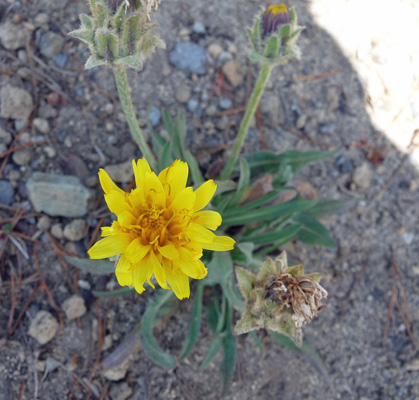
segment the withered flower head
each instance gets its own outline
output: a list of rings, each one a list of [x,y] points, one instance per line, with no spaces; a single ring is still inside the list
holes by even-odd
[[[269,6],[265,12],[262,17],[263,35],[265,37],[269,35],[278,31],[279,27],[286,24],[290,24],[291,20],[287,7],[284,3],[279,5],[273,5]]]
[[[279,332],[287,336],[294,341],[297,346],[301,347],[302,341],[302,325],[312,320],[320,310],[327,306],[321,302],[327,299],[327,292],[318,282],[322,276],[318,273],[305,275],[303,265],[288,267],[286,254],[284,251],[275,261],[268,257],[257,275],[237,266],[236,271],[239,287],[246,301],[245,309],[241,318],[236,325],[234,334],[242,334],[256,329],[265,328]]]

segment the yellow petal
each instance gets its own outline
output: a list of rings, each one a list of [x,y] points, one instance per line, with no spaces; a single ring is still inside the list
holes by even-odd
[[[146,172],[144,179],[144,184],[143,186],[144,190],[145,200],[153,204],[157,207],[161,208],[166,206],[166,195],[163,187],[160,181],[154,172]]]
[[[135,225],[137,221],[137,218],[132,214],[131,210],[126,210],[119,214],[118,215],[118,222],[121,226],[126,227],[130,227],[131,225]]]
[[[208,229],[203,226],[196,223],[191,222],[188,227],[187,230],[188,237],[192,240],[201,243],[210,243],[214,240],[215,236],[215,234]]]
[[[136,189],[132,190],[130,194],[129,193],[128,198],[134,210],[138,210],[144,207],[145,200],[144,191],[143,187],[137,187]]]
[[[99,171],[99,177],[100,183],[104,192],[107,193],[112,192],[110,191],[114,191],[124,194],[122,193],[126,193],[116,185],[109,176],[105,170],[101,169]]]
[[[106,237],[102,239],[96,243],[89,249],[88,253],[91,259],[96,259],[107,258],[115,256],[123,253],[132,241],[133,239],[130,234],[124,233],[118,233],[118,234]]]
[[[170,243],[165,246],[162,246],[158,247],[158,251],[159,251],[161,255],[171,260],[178,260],[179,258],[179,253],[175,246],[171,243]]]
[[[136,264],[140,262],[146,255],[148,253],[151,246],[149,245],[143,245],[140,238],[136,238],[136,239],[132,241],[125,251],[125,254],[128,259],[131,263]]]
[[[128,286],[132,285],[132,275],[131,268],[132,264],[129,261],[125,256],[126,255],[122,255],[120,258],[116,267],[115,273],[119,284],[122,286]]]
[[[195,205],[194,206],[193,211],[195,212],[200,210],[204,208],[210,201],[214,195],[217,188],[217,186],[212,179],[204,183],[195,191],[196,197]]]
[[[164,271],[161,263],[157,258],[154,252],[155,251],[150,251],[148,255],[145,260],[152,268],[155,277],[159,285],[164,289],[168,289],[169,287],[167,286],[165,269]]]
[[[193,191],[193,187],[187,187],[179,192],[174,198],[172,202],[169,207],[169,210],[173,210],[180,211],[185,210],[189,211],[192,210],[196,200],[196,195]]]
[[[141,262],[132,266],[132,279],[135,290],[140,294],[144,291],[143,285],[146,280],[150,283],[150,279],[153,272],[152,266],[143,259]],[[152,285],[153,289],[155,287]]]
[[[196,223],[205,227],[212,230],[216,230],[221,224],[222,220],[221,216],[218,212],[207,210],[203,211],[202,211],[195,213],[192,220]]]
[[[185,274],[190,277],[194,279],[200,279],[204,278],[207,274],[207,270],[201,260],[197,260],[193,258],[189,251],[184,248],[179,248],[180,260],[174,261],[174,265],[178,268]]]
[[[235,242],[232,238],[225,236],[215,236],[213,242],[209,243],[204,243],[203,241],[202,245],[203,249],[211,250],[216,251],[228,251],[233,249],[234,247]]]
[[[187,182],[188,174],[188,163],[178,160],[176,160],[171,166],[165,169],[160,173],[158,177],[162,184],[165,188],[167,196],[171,202],[179,192],[185,188]]]
[[[170,286],[177,297],[181,300],[190,296],[190,292],[189,281],[188,276],[183,273],[179,271],[171,271],[166,274],[167,280]]]
[[[122,192],[115,191],[111,191],[104,195],[104,197],[110,211],[117,215],[117,216],[125,211],[130,211],[131,207],[126,198],[126,193],[122,191]]]
[[[137,164],[136,164],[134,159],[132,162],[135,179],[136,185],[137,187],[141,187],[144,185],[145,175],[147,172],[151,172],[151,169],[146,159],[144,158],[138,160]]]

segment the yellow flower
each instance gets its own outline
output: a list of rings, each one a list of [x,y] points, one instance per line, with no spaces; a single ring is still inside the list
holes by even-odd
[[[137,187],[128,193],[118,188],[102,168],[99,173],[100,182],[105,194],[105,199],[111,212],[117,216],[111,227],[102,227],[102,234],[105,238],[97,242],[88,252],[92,259],[106,258],[121,255],[116,266],[116,276],[121,286],[133,286],[138,293],[142,293],[144,289],[143,285],[146,280],[154,289],[151,279],[152,274],[163,289],[171,288],[179,299],[186,298],[190,296],[189,277],[200,280],[206,276],[207,270],[201,260],[203,249],[218,251],[227,251],[233,249],[235,241],[227,236],[217,236],[211,231],[217,229],[222,220],[220,214],[214,211],[202,210],[210,201],[216,190],[216,184],[210,179],[194,191],[192,187],[186,187],[188,175],[188,165],[184,162],[177,160],[157,176],[151,169],[145,158],[132,162]]]

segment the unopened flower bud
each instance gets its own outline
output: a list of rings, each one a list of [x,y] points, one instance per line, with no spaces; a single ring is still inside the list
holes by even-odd
[[[263,35],[264,37],[268,36],[273,33],[277,33],[279,27],[286,24],[290,24],[291,20],[287,7],[284,3],[280,5],[270,5],[263,15],[262,19],[263,31]]]

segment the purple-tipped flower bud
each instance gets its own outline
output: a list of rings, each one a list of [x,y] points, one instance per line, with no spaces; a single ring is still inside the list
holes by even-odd
[[[273,5],[269,6],[263,15],[262,20],[263,32],[263,36],[265,37],[277,32],[281,25],[290,24],[291,20],[287,7],[284,3],[279,5]]]

